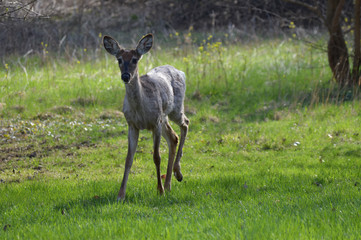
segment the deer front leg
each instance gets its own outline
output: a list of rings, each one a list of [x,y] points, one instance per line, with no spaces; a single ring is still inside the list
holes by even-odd
[[[160,169],[161,159],[159,149],[161,137],[161,126],[157,126],[153,131],[154,150],[153,157],[156,168],[157,178],[157,188],[160,194],[162,195],[164,192],[164,190],[161,179],[161,174]]]
[[[139,130],[131,126],[128,126],[128,150],[125,165],[124,174],[120,189],[119,191],[117,200],[120,201],[124,200],[126,192],[126,187],[130,170],[132,165],[135,152],[137,147],[139,134]]]

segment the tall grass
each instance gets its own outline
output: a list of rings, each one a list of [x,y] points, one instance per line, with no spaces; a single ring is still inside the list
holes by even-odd
[[[232,44],[227,44],[227,38],[219,39],[209,36],[203,40],[192,39],[190,33],[175,41],[176,45],[163,49],[161,45],[157,46],[143,58],[139,65],[140,74],[144,74],[155,66],[166,64],[173,65],[186,73],[187,79],[187,98],[197,98],[209,101],[213,104],[220,104],[235,114],[247,116],[255,116],[255,112],[260,113],[260,117],[265,117],[268,113],[272,114],[274,110],[298,106],[299,104],[313,105],[329,101],[334,93],[334,89],[324,53],[313,49],[305,43],[287,39],[282,39],[263,42],[251,42]],[[6,59],[2,67],[1,96],[0,101],[6,104],[6,108],[2,112],[2,116],[13,116],[20,112],[25,116],[32,117],[37,114],[49,111],[55,106],[70,105],[81,108],[85,104],[100,110],[111,108],[120,109],[124,92],[124,88],[115,59],[107,55],[103,49],[90,50],[84,49],[75,51],[72,57],[48,52],[44,44],[44,51],[37,56],[15,57]]]

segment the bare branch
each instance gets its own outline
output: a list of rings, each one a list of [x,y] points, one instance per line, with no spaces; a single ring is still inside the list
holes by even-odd
[[[20,10],[36,2],[38,0],[34,0],[16,9],[6,12],[0,14],[0,17],[3,17],[4,16]]]
[[[325,18],[322,14],[321,10],[316,6],[311,5],[303,2],[302,1],[294,0],[283,0],[283,1],[299,5],[304,7],[310,10],[316,14],[317,16],[321,18],[324,23],[326,19]]]
[[[26,15],[25,13],[24,20],[25,20],[28,15],[30,12],[31,11],[26,11]],[[34,6],[35,2],[35,0],[32,5],[29,9],[29,10]],[[26,10],[26,8],[24,9]]]
[[[28,16],[29,12],[30,13],[34,15],[36,15],[36,17],[41,18],[50,18],[49,16],[41,14],[32,10],[30,9],[32,8],[28,9],[25,8],[24,11],[26,11]],[[26,15],[24,18],[25,20]]]

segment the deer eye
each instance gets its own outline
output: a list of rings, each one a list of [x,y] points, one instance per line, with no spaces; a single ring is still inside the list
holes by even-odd
[[[120,64],[124,63],[123,62],[121,58],[119,59],[118,60],[119,65]]]
[[[137,64],[138,60],[139,59],[132,59],[132,63],[135,64]]]

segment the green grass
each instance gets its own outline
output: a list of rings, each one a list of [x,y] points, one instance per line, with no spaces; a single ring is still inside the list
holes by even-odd
[[[50,54],[20,60],[23,66],[19,66],[17,59],[9,57],[1,70],[0,95],[1,110],[0,155],[0,239],[7,239],[224,239],[358,239],[361,227],[361,145],[360,104],[357,93],[339,91],[333,86],[325,55],[299,42],[272,40],[243,45],[222,45],[211,43],[202,50],[185,44],[153,51],[140,62],[140,73],[162,64],[171,64],[187,73],[187,114],[191,122],[182,160],[184,180],[180,183],[173,178],[171,191],[162,196],[157,195],[155,167],[152,158],[152,138],[149,132],[141,132],[139,144],[128,185],[125,203],[116,203],[116,197],[122,177],[127,146],[127,125],[120,112],[124,95],[124,87],[114,60],[102,52],[83,52],[80,60],[56,58]],[[166,170],[167,147],[164,139],[161,146],[162,174]]]

